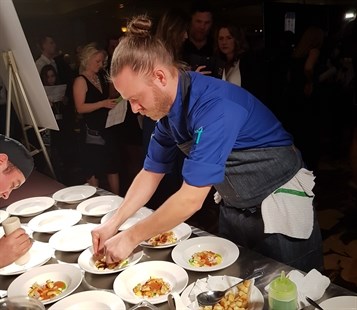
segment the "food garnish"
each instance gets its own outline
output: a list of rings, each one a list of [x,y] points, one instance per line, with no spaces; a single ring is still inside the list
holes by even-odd
[[[234,288],[228,291],[222,299],[216,304],[212,306],[203,306],[198,309],[200,310],[232,310],[230,309],[239,310],[247,310],[249,305],[249,296],[252,280],[245,280]]]
[[[62,293],[67,287],[66,283],[62,281],[57,281],[47,280],[45,284],[41,285],[36,282],[30,287],[28,294],[29,297],[34,298],[40,300],[47,300],[56,297]]]
[[[143,297],[147,297],[149,298],[156,297],[168,294],[171,290],[170,285],[161,278],[158,278],[150,277],[149,281],[148,279],[144,284],[139,283],[133,288],[133,292],[138,296]]]
[[[148,240],[148,243],[153,246],[158,246],[162,245],[171,244],[177,242],[177,238],[174,233],[173,231],[168,231],[161,234],[159,234],[153,237]]]
[[[97,269],[102,270],[108,269],[112,270],[118,268],[124,267],[124,266],[128,265],[128,259],[117,262],[111,263],[107,263],[106,260],[105,256],[100,259],[95,260],[94,265],[95,265]]]
[[[208,267],[214,266],[220,264],[222,261],[222,256],[219,254],[209,250],[207,251],[195,252],[189,260],[189,262],[192,266],[197,267],[203,267],[207,266]]]

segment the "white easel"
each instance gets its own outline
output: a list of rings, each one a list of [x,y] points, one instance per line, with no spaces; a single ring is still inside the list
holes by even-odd
[[[12,51],[2,52],[5,65],[8,75],[8,94],[7,98],[6,121],[6,136],[10,137],[11,102],[13,103],[22,129],[26,147],[30,152],[32,156],[37,154],[43,152],[46,161],[53,178],[57,179],[45,145],[42,138],[41,133],[48,128],[39,128],[33,113],[20,77],[17,68],[15,59]],[[33,128],[41,148],[38,149],[29,143],[26,131],[30,129]],[[31,121],[31,124],[25,124],[24,117],[24,112],[27,111]],[[25,105],[21,104],[19,94],[21,94]],[[12,93],[15,97],[15,100],[12,100]]]

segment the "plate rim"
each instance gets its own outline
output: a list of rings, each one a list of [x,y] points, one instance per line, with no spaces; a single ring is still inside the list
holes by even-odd
[[[56,264],[51,264],[39,266],[31,269],[17,277],[11,282],[8,288],[8,297],[13,297],[19,294],[18,289],[18,282],[26,281],[36,276],[36,274],[39,275],[38,272],[41,269],[43,269],[43,273],[48,272],[53,272],[58,271],[59,266],[63,265],[67,269],[66,273],[70,275],[72,279],[77,280],[74,283],[73,287],[68,288],[60,295],[58,299],[55,298],[50,300],[44,301],[40,301],[45,305],[56,302],[69,295],[77,289],[82,282],[83,278],[83,274],[81,270],[77,267],[73,265],[65,263],[63,264],[54,263]],[[63,269],[59,272],[64,273]]]
[[[40,241],[34,240],[33,247],[35,244],[42,245],[40,246],[44,248],[41,251],[41,255],[44,251],[44,249],[45,247],[47,252],[48,250],[48,255],[50,256],[43,256],[47,258],[43,259],[40,264],[37,264],[29,267],[25,269],[20,270],[9,273],[3,273],[1,270],[7,267],[12,265],[11,263],[10,265],[0,268],[0,275],[3,276],[10,276],[22,274],[32,269],[37,267],[42,266],[48,262],[52,257],[54,253],[54,249],[46,242],[42,242]]]
[[[356,303],[357,306],[357,296],[351,295],[339,295],[341,296],[337,296],[331,297],[327,299],[326,299],[319,303],[320,306],[322,307],[326,307],[327,310],[329,306],[330,307],[326,302],[328,302],[332,300],[336,300],[340,299],[349,298],[354,299],[354,300]]]
[[[46,233],[51,233],[56,232],[63,229],[67,227],[70,227],[74,225],[80,221],[82,217],[82,214],[78,211],[74,209],[57,209],[59,210],[48,211],[50,212],[45,212],[36,216],[33,218],[28,222],[28,226],[31,230],[35,232]],[[50,213],[54,213],[56,212],[60,213],[61,212],[68,213],[70,212],[74,214],[78,214],[79,219],[77,221],[77,218],[73,217],[73,221],[76,220],[74,223],[69,226],[64,227],[59,229],[53,230],[48,230],[38,229],[38,227],[34,226],[37,220],[38,222],[39,220],[39,218],[44,217]]]
[[[90,223],[85,223],[81,224],[75,224],[72,226],[67,227],[60,230],[56,232],[49,238],[48,242],[55,250],[65,252],[79,252],[84,250],[89,247],[92,243],[88,246],[83,247],[75,249],[71,249],[69,250],[64,248],[58,247],[57,248],[55,243],[54,245],[56,239],[63,234],[69,233],[67,232],[71,230],[81,229],[77,227],[91,226],[92,228],[93,229],[99,225],[100,224]]]
[[[84,291],[72,294],[69,295],[61,299],[56,302],[50,307],[49,306],[48,310],[56,310],[56,309],[60,310],[64,309],[63,307],[67,305],[67,302],[75,302],[79,295],[84,295],[83,297],[88,299],[88,301],[97,301],[100,297],[103,300],[111,302],[114,298],[118,301],[117,307],[112,310],[125,310],[126,308],[124,301],[117,295],[114,293],[105,290],[97,289],[99,290]],[[109,300],[108,301],[110,295],[111,299]],[[92,299],[93,296],[96,297]],[[113,305],[111,304],[106,304],[109,305]],[[107,296],[102,296],[105,295]],[[74,299],[73,301],[71,300]]]
[[[124,230],[120,228],[126,223],[126,221],[134,217],[134,215],[142,209],[146,211],[144,212],[148,212],[148,216],[154,212],[153,210],[147,207],[144,206],[140,208],[123,223],[118,227],[118,230]],[[102,224],[108,221],[108,219],[106,219],[110,213],[118,209],[114,209],[106,214],[101,218],[100,223]],[[105,222],[103,219],[103,218],[107,220]]]
[[[102,196],[98,196],[92,197],[80,202],[77,206],[76,209],[82,213],[82,215],[88,216],[97,217],[103,216],[110,212],[119,208],[124,199],[124,198],[118,195],[100,195]],[[114,197],[114,198],[119,200],[120,203],[118,207],[116,207],[104,213],[93,214],[86,212],[85,211],[85,206],[95,200],[99,200],[108,198],[110,197]],[[120,201],[121,199],[121,203]]]
[[[77,262],[79,266],[83,271],[93,274],[97,274],[101,275],[106,274],[112,274],[124,271],[126,269],[139,263],[142,258],[144,254],[144,252],[142,249],[139,251],[135,252],[135,254],[139,253],[140,257],[136,260],[130,263],[122,268],[119,269],[109,270],[102,272],[98,270],[97,272],[93,272],[96,270],[90,270],[86,268],[84,268],[82,263],[80,262],[87,253],[88,252],[92,251],[92,247],[90,247],[86,249],[78,256]]]
[[[130,298],[125,298],[120,295],[121,291],[118,291],[118,284],[122,278],[136,270],[133,269],[139,269],[144,268],[149,265],[158,265],[161,267],[164,265],[167,265],[167,268],[159,268],[162,270],[171,271],[173,267],[180,271],[184,275],[185,279],[183,287],[175,291],[179,294],[187,287],[188,282],[189,278],[188,274],[186,270],[180,266],[172,262],[160,260],[155,260],[151,261],[147,261],[141,262],[132,266],[122,271],[115,279],[113,283],[113,289],[115,294],[116,294],[126,302],[132,304],[136,304],[144,300],[149,302],[153,304],[159,304],[163,303],[167,301],[167,295],[160,296],[157,300],[152,300],[138,297],[134,299]]]
[[[11,215],[5,210],[2,210],[1,208],[0,213],[1,214],[5,215],[4,216],[4,217],[2,220],[0,216],[0,224]]]
[[[95,194],[97,190],[96,187],[89,185],[73,185],[75,186],[71,186],[63,188],[55,192],[52,196],[52,197],[55,201],[67,203],[71,204],[76,203],[83,200],[88,198]],[[88,188],[88,191],[90,188],[89,194],[87,194],[87,197],[82,198],[78,200],[67,200],[55,198],[59,195],[66,191],[68,191],[75,188]],[[91,193],[92,192],[94,193]]]
[[[226,268],[232,265],[240,256],[240,252],[239,248],[236,244],[229,240],[221,237],[213,236],[200,236],[196,237],[182,241],[174,247],[171,253],[171,257],[174,262],[183,268],[187,270],[199,272],[209,272],[221,270]],[[216,239],[226,243],[226,245],[230,245],[236,249],[236,250],[231,262],[227,264],[219,264],[215,266],[211,267],[200,267],[200,268],[192,266],[185,262],[185,265],[178,260],[179,255],[178,254],[183,247],[187,247],[189,245],[186,243],[192,243],[194,244],[199,242],[198,239]],[[228,252],[231,253],[231,251]]]
[[[12,215],[24,217],[29,217],[37,215],[42,213],[46,210],[50,208],[55,204],[55,200],[51,197],[45,196],[37,196],[35,197],[31,197],[22,199],[15,202],[14,202],[7,207],[6,210],[10,215]],[[48,201],[48,205],[47,203],[46,206],[39,211],[34,212],[30,213],[25,213],[25,214],[12,211],[12,209],[17,207],[18,203],[19,204],[27,201],[30,202],[37,199],[41,199],[45,201],[46,200]]]
[[[190,283],[192,284],[187,285],[180,295],[185,306],[188,307],[187,303],[185,303],[186,299],[186,293],[184,294],[185,291],[190,289],[190,291],[195,283],[195,282]],[[258,293],[259,291],[259,296],[261,299],[262,303],[262,307],[257,309],[253,308],[255,309],[254,310],[260,310],[264,308],[264,304],[265,302],[263,293],[260,290],[256,285],[253,286]],[[215,275],[209,277],[217,278],[226,276],[227,277],[231,280],[236,280],[237,282],[241,280],[242,280],[242,278],[234,276],[224,275]],[[200,278],[201,280],[205,279],[209,279],[207,275],[206,277]],[[252,310],[253,310],[253,309],[250,309],[248,306],[248,310]],[[187,292],[187,299],[189,295]]]
[[[177,241],[173,243],[169,244],[162,245],[158,246],[153,246],[145,242],[140,243],[140,246],[147,248],[154,249],[162,249],[176,246],[181,242],[185,241],[185,240],[189,239],[192,234],[192,229],[190,225],[184,222],[183,222],[178,225],[167,231],[169,231],[179,227],[179,226],[183,226],[188,227],[189,231],[188,234],[187,234],[182,237]]]

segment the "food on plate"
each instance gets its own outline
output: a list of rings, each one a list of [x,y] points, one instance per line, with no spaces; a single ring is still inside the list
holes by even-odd
[[[117,262],[112,263],[108,263],[104,260],[106,260],[105,255],[104,257],[95,259],[95,257],[94,260],[95,260],[94,265],[95,265],[97,269],[102,270],[108,269],[112,270],[118,268],[124,267],[124,266],[128,265],[128,259]]]
[[[194,253],[190,259],[189,258],[189,262],[192,266],[197,267],[209,267],[217,265],[221,263],[222,261],[222,256],[219,254],[209,250],[205,250],[207,251],[202,251]]]
[[[177,242],[177,238],[174,233],[173,231],[168,231],[161,234],[159,234],[153,237],[148,240],[148,243],[153,246],[158,246],[162,245],[171,244]]]
[[[168,294],[171,290],[170,285],[161,278],[150,277],[149,281],[148,279],[144,284],[139,283],[133,288],[133,292],[138,296],[143,297],[147,297],[149,298],[156,297]]]
[[[57,281],[47,280],[46,283],[41,285],[36,282],[31,286],[28,292],[28,296],[39,300],[47,300],[56,297],[62,293],[67,287],[66,283],[62,281]]]
[[[239,284],[234,288],[228,291],[223,298],[219,302],[212,306],[203,306],[198,309],[201,310],[247,310],[249,305],[249,297],[252,281],[253,280],[246,280]]]

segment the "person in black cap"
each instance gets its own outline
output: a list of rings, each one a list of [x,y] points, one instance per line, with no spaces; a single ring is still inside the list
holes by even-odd
[[[26,180],[33,170],[34,164],[32,156],[24,146],[17,141],[0,134],[0,197],[6,199],[8,198],[12,190],[19,188]],[[19,228],[7,236],[0,237],[0,262],[0,268],[7,266],[23,255],[31,248],[32,244],[31,240],[23,229]],[[6,256],[2,254],[6,252]]]
[[[8,198],[12,190],[19,188],[25,181],[31,173],[33,169],[34,165],[33,158],[29,152],[22,144],[17,141],[13,139],[0,134],[0,197],[6,199]]]

